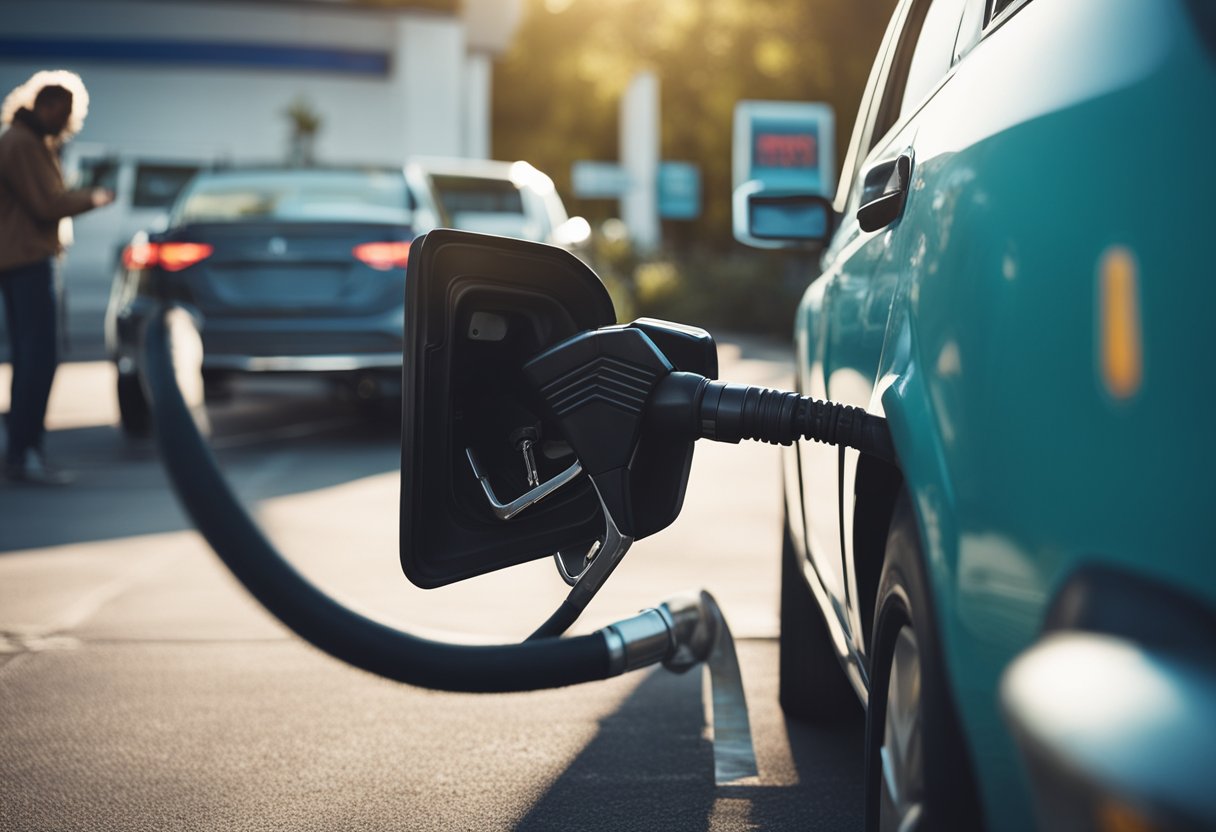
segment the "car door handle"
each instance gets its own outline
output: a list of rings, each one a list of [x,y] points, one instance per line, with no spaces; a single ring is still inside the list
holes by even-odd
[[[862,202],[856,213],[861,229],[867,232],[876,231],[893,223],[902,215],[911,180],[912,154],[910,148],[895,158],[878,162],[865,172],[863,181]]]

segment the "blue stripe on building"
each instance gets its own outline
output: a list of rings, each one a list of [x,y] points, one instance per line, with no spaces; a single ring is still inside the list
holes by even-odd
[[[261,43],[120,39],[50,39],[2,37],[0,41],[0,60],[27,59],[154,65],[172,65],[314,71],[350,75],[387,76],[390,68],[389,52]]]

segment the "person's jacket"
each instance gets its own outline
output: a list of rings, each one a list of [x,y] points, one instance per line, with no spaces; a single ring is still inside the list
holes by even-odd
[[[58,161],[33,113],[23,109],[16,114],[10,128],[0,136],[0,271],[44,260],[60,252],[58,227],[60,219],[85,212],[93,207],[90,189],[66,190]]]

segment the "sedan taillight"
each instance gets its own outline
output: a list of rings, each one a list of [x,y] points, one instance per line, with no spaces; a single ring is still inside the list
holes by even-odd
[[[371,242],[358,245],[351,251],[354,257],[374,269],[384,271],[400,268],[405,268],[408,262],[409,242],[400,241],[390,242]]]
[[[205,259],[213,253],[213,246],[200,243],[178,242],[153,243],[149,242],[134,242],[123,250],[122,261],[125,267],[132,269],[145,269],[159,266],[167,271],[173,272],[180,271]]]

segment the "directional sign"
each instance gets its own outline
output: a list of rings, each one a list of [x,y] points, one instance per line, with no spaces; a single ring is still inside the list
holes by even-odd
[[[698,218],[701,212],[701,181],[699,168],[695,164],[687,162],[662,162],[659,168],[658,186],[659,214],[662,219],[690,220]]]
[[[571,172],[573,195],[578,198],[596,199],[601,198],[609,199],[622,197],[628,189],[630,184],[628,175],[620,164],[611,162],[579,160],[573,163]]]

